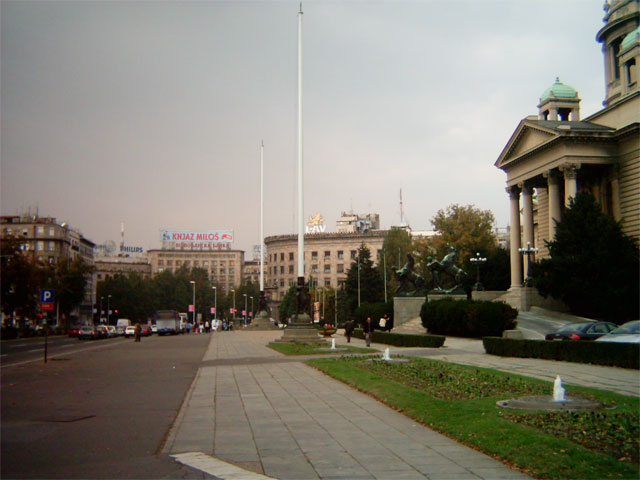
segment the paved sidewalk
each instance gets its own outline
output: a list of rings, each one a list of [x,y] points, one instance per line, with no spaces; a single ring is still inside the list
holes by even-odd
[[[236,331],[214,333],[200,369],[185,400],[163,451],[173,455],[177,460],[222,479],[254,479],[268,477],[297,480],[308,479],[499,479],[523,479],[530,478],[483,454],[464,446],[417,423],[371,398],[301,363],[299,358],[285,357],[265,346],[268,342],[281,336],[282,332],[259,332]],[[338,344],[344,343],[344,337],[337,336]],[[373,345],[383,350],[386,345]]]

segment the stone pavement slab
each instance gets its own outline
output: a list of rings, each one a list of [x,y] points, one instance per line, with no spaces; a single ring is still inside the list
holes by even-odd
[[[462,445],[417,423],[377,401],[299,362],[283,361],[280,354],[266,347],[268,342],[283,335],[281,331],[267,332],[233,331],[213,334],[201,368],[189,392],[164,448],[165,453],[203,455],[237,465],[243,465],[257,473],[280,479],[465,479],[502,478],[523,479],[528,477],[489,457]],[[214,361],[237,359],[237,364],[225,362]]]

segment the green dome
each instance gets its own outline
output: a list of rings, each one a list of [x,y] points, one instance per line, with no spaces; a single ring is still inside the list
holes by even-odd
[[[640,26],[626,35],[621,44],[620,51],[624,51],[633,46],[640,40]]]
[[[577,91],[572,87],[568,85],[561,83],[557,76],[555,83],[550,87],[545,90],[541,96],[540,101],[541,103],[545,101],[550,98],[574,99],[578,97]]]

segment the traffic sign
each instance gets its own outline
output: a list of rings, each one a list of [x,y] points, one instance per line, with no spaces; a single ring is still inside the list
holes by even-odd
[[[54,303],[41,303],[41,311],[53,311],[54,309]]]
[[[41,289],[41,294],[40,299],[41,303],[53,303],[54,301],[54,290],[50,289],[43,289],[42,291]]]

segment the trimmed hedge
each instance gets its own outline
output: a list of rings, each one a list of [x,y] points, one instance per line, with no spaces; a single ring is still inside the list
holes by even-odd
[[[406,347],[440,348],[444,343],[446,337],[438,335],[431,335],[399,334],[374,330],[372,337],[372,342],[397,346]],[[365,338],[363,329],[358,328],[354,330],[352,336],[358,338],[363,339]]]
[[[500,356],[526,358],[534,358],[609,366],[636,369],[640,369],[640,344],[584,341],[557,341],[535,340],[512,339],[496,337],[483,337],[483,343],[486,353]]]
[[[481,338],[485,336],[501,336],[504,330],[510,330],[515,328],[518,311],[503,302],[467,300],[458,300],[447,298],[423,303],[420,313],[422,324],[431,334],[448,335],[460,337]]]

